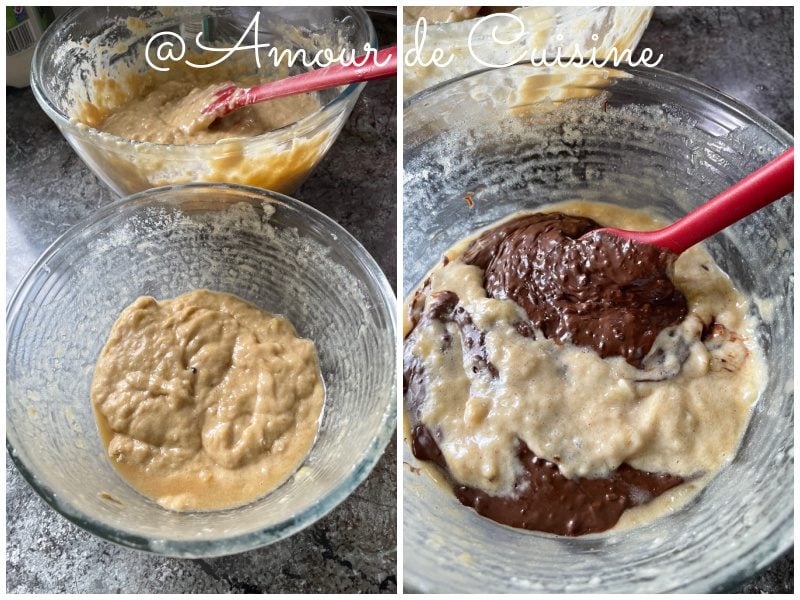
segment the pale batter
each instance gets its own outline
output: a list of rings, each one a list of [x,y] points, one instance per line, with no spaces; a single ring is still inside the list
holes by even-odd
[[[234,84],[226,81],[202,84],[189,80],[171,80],[160,83],[143,96],[131,100],[111,111],[98,127],[102,131],[139,142],[144,141],[162,144],[211,144],[225,139],[257,136],[290,124],[320,109],[320,103],[314,94],[302,94],[276,99],[244,107],[218,119],[213,115],[202,115],[202,109],[214,100],[217,92]],[[265,82],[256,77],[238,80],[237,87],[249,87]]]
[[[681,482],[695,490],[733,457],[765,378],[762,354],[755,342],[755,321],[747,315],[748,304],[700,245],[679,256],[670,279],[685,297],[688,311],[678,324],[662,330],[642,362],[619,355],[602,358],[594,348],[569,344],[569,336],[554,340],[533,328],[525,310],[513,300],[487,296],[484,270],[463,260],[475,236],[454,246],[412,300],[406,315],[406,374],[412,420],[417,426],[412,440],[418,447],[417,456],[443,464],[454,485],[463,487],[458,499],[492,517],[508,507],[492,512],[489,498],[512,498],[526,493],[523,473],[548,460],[548,469],[571,480],[605,478],[629,467],[648,473],[663,474],[655,487],[657,495]],[[662,224],[644,213],[601,204],[573,202],[551,208],[563,213],[588,217],[602,224],[635,230],[655,228]],[[564,527],[569,534],[585,532]]]
[[[649,21],[653,8],[639,7],[532,6],[518,7],[408,7],[404,8],[403,44],[405,48],[419,49],[419,59],[404,67],[403,92],[406,98],[434,85],[494,65],[513,64],[522,60],[528,62],[534,52],[539,60],[544,53],[551,61],[560,50],[562,56],[571,56],[577,44],[588,55],[595,46],[599,59],[608,56],[612,48],[619,52],[627,49],[634,50]],[[433,62],[434,52],[443,50],[447,64],[443,67]],[[419,20],[422,16],[426,18],[424,44]],[[514,15],[495,16],[482,23],[486,15],[509,12]],[[551,74],[560,75],[563,68],[555,68]]]
[[[244,88],[288,77],[288,68],[267,68],[254,75],[250,61],[231,59],[208,70],[173,64],[169,72],[142,71],[115,63],[114,69],[103,70],[91,81],[91,97],[78,85],[70,118],[85,126],[111,135],[93,136],[92,143],[81,144],[81,150],[112,182],[117,194],[126,195],[159,186],[203,182],[216,182],[248,185],[290,194],[302,183],[333,142],[338,129],[348,114],[344,111],[324,111],[318,93],[295,95],[241,108],[218,120],[200,112],[214,97],[214,93],[232,82]]]
[[[109,458],[126,481],[143,494],[172,510],[201,510],[220,509],[244,504],[276,488],[301,465],[316,438],[324,399],[324,387],[313,342],[299,338],[287,319],[268,314],[231,295],[200,289],[163,302],[144,296],[125,309],[115,324],[96,364],[90,397]]]
[[[404,25],[414,25],[418,19],[425,18],[428,23],[432,24],[457,22],[475,18],[479,13],[482,7],[476,6],[419,6],[415,7],[403,7],[403,14]]]

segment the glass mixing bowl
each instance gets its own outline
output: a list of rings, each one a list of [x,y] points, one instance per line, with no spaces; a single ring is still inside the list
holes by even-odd
[[[32,64],[31,85],[35,98],[87,166],[116,193],[123,196],[161,185],[201,182],[220,182],[252,185],[289,194],[297,189],[334,143],[365,84],[361,83],[318,92],[321,109],[286,126],[259,136],[221,141],[215,144],[178,145],[135,142],[99,131],[77,120],[87,118],[86,103],[113,108],[133,93],[131,76],[156,76],[146,58],[174,72],[186,58],[200,64],[221,58],[217,56],[196,58],[195,36],[202,31],[209,32],[205,46],[233,47],[260,10],[258,43],[269,43],[281,50],[305,50],[312,56],[323,47],[336,52],[353,50],[360,55],[366,43],[377,48],[376,31],[364,10],[356,7],[190,7],[176,8],[84,7],[68,12],[49,27],[37,45]],[[273,61],[262,49],[260,70],[251,51],[241,50],[236,54],[253,72],[268,73]],[[160,42],[168,42],[175,56],[185,51],[181,62],[158,63],[156,57]],[[163,31],[174,37],[158,37],[147,53],[148,39]],[[298,63],[285,74],[301,72],[303,63]],[[251,33],[242,43],[252,44],[255,36]],[[161,78],[170,79],[171,73],[160,73]],[[229,78],[223,72],[220,81]]]
[[[341,227],[314,209],[285,196],[242,186],[200,184],[153,189],[104,207],[60,237],[31,268],[12,297],[7,315],[7,444],[11,457],[28,482],[53,508],[83,528],[113,542],[161,554],[191,557],[229,554],[269,544],[297,532],[329,512],[367,477],[392,435],[396,420],[395,371],[396,310],[394,295],[383,273],[362,246]],[[327,392],[319,435],[303,466],[277,490],[244,506],[215,512],[170,512],[126,485],[108,460],[97,429],[89,397],[94,364],[120,311],[142,294],[165,300],[200,287],[234,294],[267,311],[288,317],[301,336],[315,341]]]
[[[657,69],[537,69],[528,64],[481,72],[445,83],[409,99],[404,114],[404,296],[410,293],[455,241],[513,212],[569,199],[605,201],[633,208],[647,207],[672,221],[722,191],[793,144],[792,138],[768,119],[719,92],[694,81]],[[725,589],[751,576],[792,545],[793,530],[793,205],[788,197],[743,220],[706,242],[708,250],[741,291],[756,298],[752,309],[760,319],[759,340],[768,362],[768,379],[736,457],[692,501],[674,513],[639,528],[575,538],[563,538],[501,526],[460,505],[451,492],[431,479],[406,447],[404,458],[404,567],[406,585],[419,591],[604,592],[708,591]]]

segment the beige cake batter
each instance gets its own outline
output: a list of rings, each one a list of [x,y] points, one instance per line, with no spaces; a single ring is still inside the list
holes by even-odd
[[[422,360],[425,399],[419,414],[422,424],[439,435],[438,445],[454,481],[496,496],[511,496],[521,468],[514,440],[522,440],[537,456],[554,463],[566,477],[604,477],[624,463],[645,471],[682,475],[694,491],[733,457],[765,378],[763,356],[755,341],[755,320],[747,314],[749,302],[739,293],[701,245],[684,252],[675,263],[672,281],[686,297],[689,312],[683,322],[660,333],[640,370],[619,357],[601,358],[593,349],[557,343],[538,334],[535,339],[521,335],[515,325],[527,320],[521,307],[512,301],[487,297],[481,268],[458,261],[475,235],[451,248],[444,263],[433,270],[423,298],[444,290],[454,292],[485,338],[486,360],[497,368],[498,377],[474,370],[469,355],[442,351],[442,339],[460,340],[458,326],[428,319],[416,326],[405,351]],[[654,229],[663,224],[645,213],[597,203],[571,202],[547,208],[568,214],[587,217],[606,225],[635,230]],[[667,510],[681,494],[671,491],[668,499],[659,499],[660,511]],[[705,326],[716,322],[716,333],[701,340]],[[645,506],[633,510],[653,518],[658,514]],[[414,326],[406,309],[405,333]],[[654,360],[663,351],[664,360]]]
[[[290,124],[320,109],[320,103],[314,94],[302,94],[276,99],[241,108],[219,119],[212,115],[202,115],[202,109],[214,100],[218,91],[230,86],[232,82],[218,82],[207,84],[199,84],[190,80],[169,80],[161,83],[141,97],[132,99],[116,109],[99,125],[99,130],[136,141],[144,141],[165,144],[211,144],[224,139],[257,136]],[[256,76],[237,81],[237,87],[250,87],[264,82]]]
[[[169,72],[145,71],[115,65],[114,70],[102,69],[92,82],[90,99],[78,85],[70,118],[81,125],[113,135],[93,136],[91,143],[81,143],[81,150],[111,181],[118,194],[125,195],[159,186],[203,182],[217,182],[249,185],[291,194],[305,179],[333,142],[347,112],[324,111],[318,93],[301,94],[244,107],[218,120],[202,115],[201,110],[219,89],[233,82],[239,87],[248,87],[290,76],[286,66],[253,74],[251,61],[231,59],[210,69],[191,68],[182,64],[172,65]]]
[[[291,324],[282,317],[270,315],[231,295],[199,289],[165,302],[142,296],[124,310],[115,324],[95,367],[91,398],[101,435],[112,463],[128,483],[166,508],[177,510],[209,510],[241,505],[278,487],[302,462],[316,439],[324,398],[324,387],[313,342],[299,338]]]
[[[414,25],[418,19],[425,18],[428,23],[434,24],[458,22],[476,17],[482,8],[478,6],[412,6],[403,8],[403,17],[404,25]]]
[[[596,46],[599,59],[610,56],[612,48],[621,53],[625,49],[634,50],[648,23],[653,9],[645,7],[530,6],[518,7],[404,7],[403,48],[419,49],[418,59],[405,66],[403,81],[403,95],[407,98],[433,85],[495,65],[513,64],[520,61],[529,62],[532,54],[541,59],[543,52],[552,60],[560,49],[562,56],[572,56],[576,45],[588,55]],[[433,60],[436,51],[444,51],[445,67],[438,66]],[[481,24],[486,14],[510,11],[511,15],[495,16]],[[426,19],[424,38],[418,24],[421,17]]]

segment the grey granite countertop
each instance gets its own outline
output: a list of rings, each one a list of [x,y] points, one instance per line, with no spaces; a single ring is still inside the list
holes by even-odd
[[[396,442],[393,438],[374,470],[346,501],[310,528],[268,547],[232,556],[203,560],[180,560],[149,555],[108,543],[78,528],[54,512],[21,477],[7,456],[6,483],[7,538],[6,565],[7,591],[18,593],[55,592],[90,593],[113,592],[135,593],[336,592],[396,592],[396,519],[397,513]],[[7,262],[6,279],[8,296],[41,252],[72,225],[115,198],[83,164],[36,103],[30,90],[7,89]],[[393,285],[396,279],[396,85],[395,79],[368,83],[335,145],[294,197],[318,208],[349,230],[371,252]],[[377,16],[376,23],[384,45],[395,40],[395,22]]]
[[[794,61],[793,50],[793,9],[789,7],[657,7],[639,44],[639,48],[652,48],[656,55],[661,53],[665,56],[658,67],[690,77],[720,90],[762,113],[789,132],[793,132],[794,115],[793,90]]]
[[[656,55],[663,52],[664,58],[659,67],[688,76],[720,90],[757,110],[792,134],[794,126],[793,70],[793,9],[786,7],[657,7],[638,48],[652,48]],[[793,593],[793,549],[790,549],[760,574],[729,591],[740,593]]]

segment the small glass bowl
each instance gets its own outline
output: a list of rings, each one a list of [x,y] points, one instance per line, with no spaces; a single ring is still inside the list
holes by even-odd
[[[318,92],[322,107],[317,111],[286,126],[258,136],[226,140],[213,144],[175,145],[133,141],[98,131],[76,119],[85,102],[115,104],[111,99],[121,90],[128,94],[130,76],[155,73],[147,62],[146,46],[151,37],[165,31],[182,38],[187,58],[191,58],[198,31],[210,31],[210,45],[232,47],[245,31],[256,13],[260,12],[259,43],[267,42],[282,50],[305,49],[312,57],[321,45],[336,52],[353,50],[359,55],[367,43],[377,48],[377,35],[367,13],[359,7],[307,7],[299,8],[259,7],[163,7],[159,8],[103,7],[84,7],[67,12],[49,27],[37,45],[32,62],[31,87],[39,104],[90,169],[118,195],[124,196],[157,186],[201,182],[218,182],[251,185],[284,193],[293,193],[333,145],[365,84],[361,83]],[[273,62],[261,51],[262,70]],[[149,55],[153,60],[159,43],[155,41]],[[253,58],[247,55],[254,73],[259,71]],[[302,66],[299,62],[289,73],[294,75]],[[173,52],[178,53],[179,45],[173,37]],[[242,57],[247,50],[239,50],[237,56]]]
[[[332,510],[367,477],[389,441],[396,424],[395,367],[396,314],[394,292],[377,264],[352,236],[326,216],[294,199],[258,189],[220,184],[200,184],[154,189],[103,207],[54,242],[24,277],[9,304],[7,320],[7,447],[21,474],[52,507],[79,526],[103,538],[133,548],[172,556],[195,557],[230,554],[269,544],[299,531]],[[286,316],[301,335],[315,342],[326,387],[325,405],[318,437],[302,467],[278,489],[246,505],[216,512],[170,512],[134,490],[119,476],[108,459],[98,432],[89,397],[95,362],[119,313],[141,294],[163,300],[200,287],[233,294],[269,312]]]
[[[760,114],[719,92],[690,79],[657,69],[536,68],[528,64],[477,73],[446,82],[410,98],[404,109],[404,295],[413,290],[453,243],[511,213],[561,201],[578,199],[608,202],[631,208],[647,208],[672,221],[735,183],[794,144],[791,136]],[[760,321],[758,336],[768,364],[768,379],[735,458],[694,499],[676,512],[634,529],[567,539],[500,526],[458,503],[453,494],[416,469],[421,465],[405,448],[404,493],[404,569],[406,586],[421,592],[606,592],[723,591],[752,576],[792,546],[793,534],[793,202],[788,197],[744,219],[704,244],[741,292],[755,298],[753,311]]]

